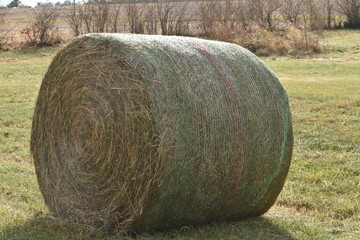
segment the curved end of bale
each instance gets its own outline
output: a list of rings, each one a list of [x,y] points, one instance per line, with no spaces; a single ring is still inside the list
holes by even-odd
[[[63,217],[94,224],[107,226],[114,225],[126,229],[141,214],[148,190],[151,185],[159,163],[154,161],[156,152],[153,146],[149,145],[155,135],[153,126],[154,120],[149,108],[149,93],[140,81],[131,81],[136,78],[140,79],[121,55],[109,46],[109,42],[86,37],[75,40],[55,57],[42,83],[34,116],[31,143],[31,149],[34,157],[40,188],[47,204],[53,212]]]
[[[165,229],[183,225],[196,225],[220,219],[238,219],[262,214],[272,206],[283,186],[290,163],[292,147],[291,120],[287,96],[277,77],[255,56],[236,45],[190,38],[134,35],[113,35],[91,34],[76,39],[56,55],[43,80],[35,109],[31,139],[31,150],[33,155],[39,184],[46,203],[52,212],[62,217],[86,223],[124,230]]]

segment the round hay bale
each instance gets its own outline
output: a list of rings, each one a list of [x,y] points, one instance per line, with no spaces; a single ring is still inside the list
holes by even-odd
[[[86,223],[124,230],[165,229],[185,225],[196,225],[220,219],[234,220],[262,214],[272,206],[283,186],[290,163],[293,140],[291,120],[287,95],[277,77],[255,55],[235,44],[191,38],[121,34],[89,34],[76,39],[55,56],[42,82],[34,115],[31,139],[31,147],[40,189],[49,208],[56,215]]]

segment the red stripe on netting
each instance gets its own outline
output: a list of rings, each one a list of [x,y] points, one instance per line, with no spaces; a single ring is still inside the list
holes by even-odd
[[[219,60],[214,54],[210,53],[204,45],[200,43],[195,41],[191,41],[192,44],[204,54],[215,68],[220,75],[219,79],[225,87],[229,97],[230,102],[229,107],[231,110],[233,122],[234,132],[234,139],[235,141],[233,147],[234,154],[234,158],[232,164],[232,170],[228,186],[225,190],[225,195],[217,215],[222,217],[229,210],[233,208],[235,203],[236,199],[233,195],[238,188],[241,183],[239,179],[241,177],[244,166],[244,148],[245,142],[243,139],[243,128],[241,123],[240,104],[239,98],[227,71],[224,68]]]

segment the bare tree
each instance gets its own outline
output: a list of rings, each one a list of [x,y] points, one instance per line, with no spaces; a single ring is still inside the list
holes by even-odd
[[[281,13],[282,13],[286,20],[290,21],[292,24],[297,25],[299,20],[299,16],[304,13],[304,0],[287,0],[286,2],[285,0],[281,9]]]
[[[34,37],[33,41],[34,40],[37,45],[43,46],[47,45],[51,45],[54,43],[56,36],[55,36],[57,28],[57,21],[59,14],[55,7],[52,7],[45,6],[37,8],[33,11],[34,17],[33,15],[34,19],[35,20],[33,29],[37,29],[33,31]]]
[[[253,21],[257,22],[257,24],[261,27],[266,28],[270,28],[270,30],[273,26],[272,19],[274,14],[282,5],[282,1],[280,0],[246,0],[248,9],[249,16],[251,17]]]
[[[228,0],[226,0],[222,2],[218,4],[217,4],[216,8],[211,11],[213,11],[217,21],[222,28],[226,28],[233,32],[239,22],[239,20],[244,19],[243,13],[241,8],[240,1]]]
[[[110,10],[110,3],[104,0],[98,0],[94,1],[88,2],[81,6],[77,7],[77,14],[73,14],[80,19],[76,20],[80,23],[78,25],[82,27],[81,33],[98,33],[107,32],[110,26],[110,18],[109,14]]]
[[[130,27],[130,32],[133,33],[139,34],[144,33],[143,13],[143,4],[134,2],[129,3],[125,4],[125,9],[127,17]]]
[[[77,36],[81,34],[82,24],[83,22],[80,15],[80,10],[78,9],[82,7],[78,5],[75,0],[73,0],[73,2],[68,13],[66,21],[72,30],[75,36]]]
[[[147,34],[157,34],[158,32],[158,22],[156,9],[156,5],[152,3],[150,3],[151,0],[147,1],[149,2],[146,6],[145,16],[145,20],[144,25],[145,23],[145,29]]]
[[[250,16],[247,12],[247,6],[245,1],[239,0],[226,0],[220,2],[212,1],[199,3],[198,11],[198,15],[200,19],[199,23],[204,35],[210,37],[222,40],[226,40],[235,36],[233,35],[239,34],[239,32],[247,29],[249,25],[248,20]]]
[[[113,29],[112,29],[114,33],[120,32],[119,20],[121,8],[121,5],[117,4],[115,4],[111,7],[113,7],[113,12],[112,10],[111,18],[113,19],[112,22]]]
[[[336,4],[339,12],[340,12],[346,16],[347,18],[347,27],[354,28],[360,28],[360,0],[336,0]]]
[[[332,27],[332,22],[334,10],[334,5],[332,0],[322,0],[321,4],[323,7],[322,11],[326,16],[326,27],[327,29],[331,29]]]
[[[240,0],[236,1],[236,4],[234,8],[235,12],[235,19],[237,22],[237,23],[241,24],[242,27],[245,31],[248,25],[249,25],[248,21],[249,17],[246,15],[248,15],[246,6],[246,2],[243,1],[243,0]]]
[[[158,2],[156,4],[157,16],[160,22],[161,29],[162,35],[170,35],[172,24],[173,19],[171,18],[174,10],[174,4],[170,3]]]
[[[183,2],[179,3],[175,2],[164,2],[156,1],[156,13],[160,23],[161,31],[162,35],[185,35],[189,34],[189,26],[191,17],[188,6],[188,2]]]
[[[77,9],[79,14],[80,20],[82,22],[83,28],[82,33],[89,33],[93,32],[92,15],[92,8],[91,4],[85,3],[83,5]]]
[[[121,5],[111,3],[105,0],[98,0],[85,2],[81,5],[76,3],[74,0],[72,5],[69,10],[67,22],[71,28],[75,36],[86,33],[99,33],[112,31],[113,32],[119,32],[120,30],[119,19],[121,11]]]
[[[8,11],[8,9],[0,9],[0,48],[1,50],[4,44],[5,44],[7,35],[9,32],[9,28],[6,27],[6,22],[5,22]]]
[[[110,4],[105,0],[95,0],[93,4],[91,4],[91,11],[93,19],[93,32],[101,32],[99,33],[107,32],[108,30],[110,20],[109,17],[109,8]]]
[[[322,16],[320,8],[321,8],[319,1],[315,0],[305,0],[305,9],[307,16],[308,14],[309,22],[309,28],[313,30],[317,30],[320,31],[324,29],[323,17]]]
[[[208,2],[203,2],[199,3],[198,13],[200,18],[200,22],[201,28],[203,32],[206,36],[210,36],[213,31],[214,31],[217,19],[213,12],[217,7],[217,3],[214,1],[210,1]]]
[[[189,35],[190,31],[190,19],[193,17],[189,8],[189,2],[184,2],[181,4],[176,5],[175,10],[174,18],[174,22],[173,22],[175,27],[169,29],[172,29],[172,33],[170,30],[170,35]]]

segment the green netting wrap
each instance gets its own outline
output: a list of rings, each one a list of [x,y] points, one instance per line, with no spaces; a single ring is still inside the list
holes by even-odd
[[[283,186],[289,167],[293,141],[291,120],[287,95],[277,77],[255,55],[235,44],[191,38],[121,34],[89,34],[76,39],[57,54],[53,60],[42,82],[35,110],[31,140],[31,150],[33,155],[40,188],[46,203],[54,214],[82,222],[123,230],[165,229],[185,225],[196,225],[220,219],[238,219],[262,214],[272,206]]]

